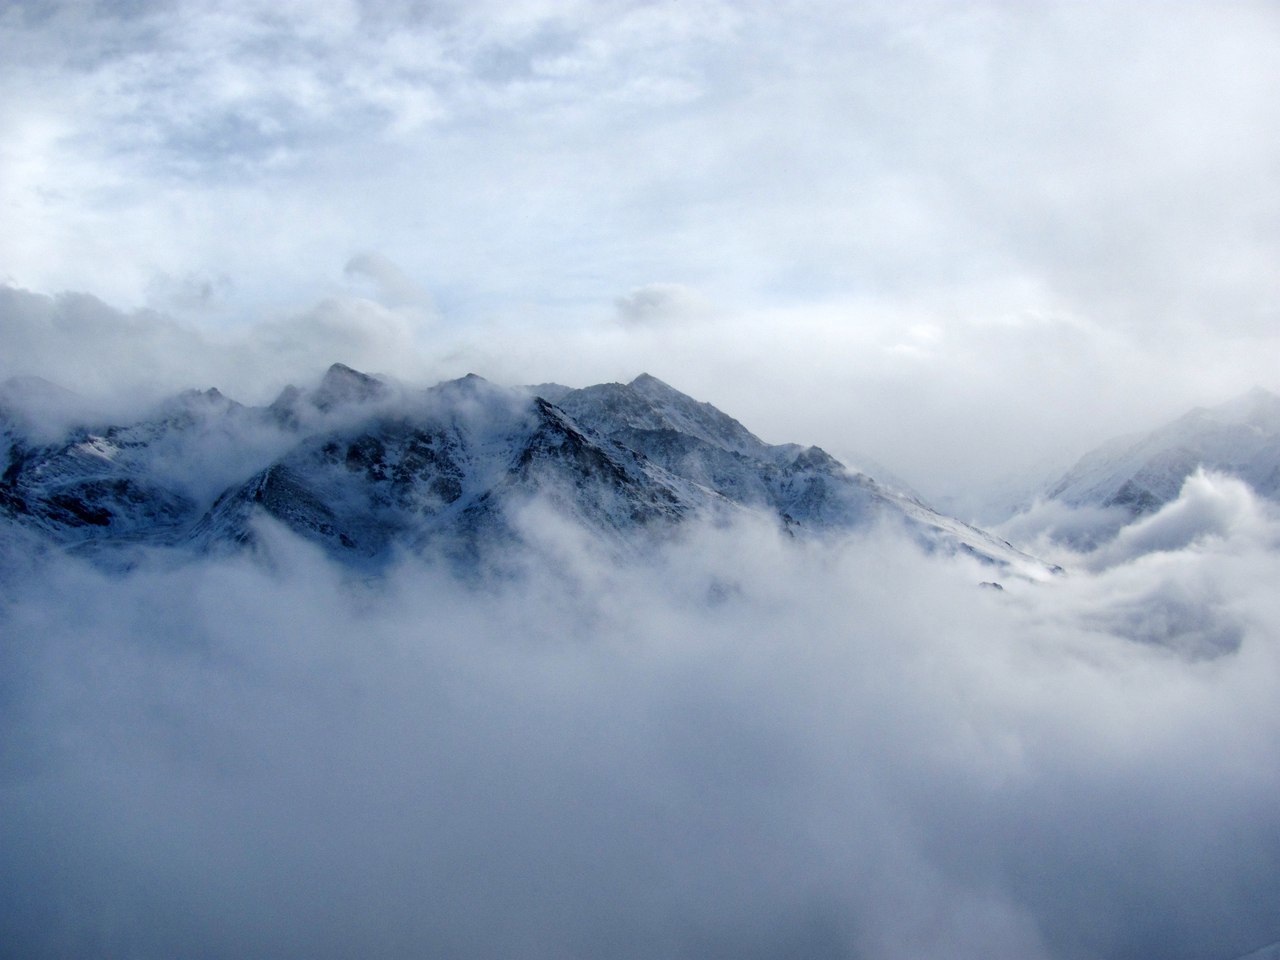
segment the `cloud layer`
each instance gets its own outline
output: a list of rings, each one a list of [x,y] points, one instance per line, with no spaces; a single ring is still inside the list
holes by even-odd
[[[1275,67],[1270,54],[1280,23],[1269,3],[1239,3],[1229,9],[1137,3],[1119,10],[1050,2],[1019,10],[1002,4],[877,6],[696,3],[407,5],[396,10],[337,0],[296,14],[255,3],[102,6],[56,3],[10,5],[5,15],[6,197],[18,218],[2,252],[16,281],[43,289],[86,288],[135,304],[151,270],[177,275],[232,267],[259,296],[311,288],[370,242],[381,245],[417,279],[465,301],[552,297],[601,304],[643,282],[697,282],[718,297],[806,299],[833,294],[949,292],[962,283],[1034,281],[1075,308],[1146,328],[1227,318],[1227,324],[1256,330],[1274,290],[1261,271],[1275,245]]]
[[[20,578],[10,557],[3,606],[6,843],[0,847],[3,940],[28,956],[421,956],[698,956],[1110,958],[1229,956],[1276,937],[1280,719],[1270,681],[1280,663],[1277,522],[1256,504],[1248,521],[1221,528],[1217,540],[1184,544],[1045,585],[1007,583],[1005,592],[976,589],[990,573],[965,561],[925,557],[887,531],[840,546],[802,546],[748,525],[694,532],[651,562],[604,566],[571,529],[536,511],[526,526],[551,566],[531,568],[526,580],[467,587],[418,562],[406,562],[379,584],[353,582],[281,531],[266,530],[272,565],[230,559],[109,576],[51,557]],[[1194,645],[1193,640],[1230,635],[1230,644]]]

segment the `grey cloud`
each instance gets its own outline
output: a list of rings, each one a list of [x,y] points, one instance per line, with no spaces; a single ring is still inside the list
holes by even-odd
[[[67,294],[51,297],[9,287],[0,287],[0,325],[7,349],[0,363],[0,376],[36,375],[94,399],[116,394],[121,386],[132,392],[141,391],[151,399],[168,388],[176,390],[169,361],[182,356],[198,358],[202,355],[203,340],[196,330],[155,311],[139,311],[126,315],[88,294]]]
[[[1081,550],[1091,549],[1108,540],[1131,518],[1123,507],[1073,507],[1056,500],[1046,500],[1037,498],[1026,508],[997,527],[1001,535],[1016,542],[1027,544],[1034,543],[1044,556],[1053,553],[1055,543],[1072,545]]]
[[[1142,518],[1121,530],[1114,539],[1094,555],[1092,563],[1101,566],[1127,561],[1155,551],[1175,551],[1210,538],[1219,540],[1264,526],[1263,515],[1267,508],[1260,505],[1245,483],[1235,478],[1200,470],[1187,479],[1177,500],[1165,506],[1154,515]]]
[[[385,256],[375,253],[362,253],[350,258],[343,270],[347,277],[367,277],[375,286],[377,299],[385,305],[392,308],[409,306],[422,308],[433,312],[434,307],[429,293],[405,274],[398,266]]]
[[[231,330],[220,329],[217,322],[184,320],[150,309],[126,313],[84,293],[54,297],[0,285],[0,332],[8,349],[0,357],[0,378],[36,375],[96,402],[133,409],[196,384],[217,387],[248,402],[268,402],[288,381],[308,379],[337,359],[395,375],[420,377],[427,365],[419,340],[430,317],[419,310],[390,309],[373,302],[354,298],[325,300],[307,309]]]
[[[604,565],[551,517],[529,516],[529,534],[547,540],[558,569],[478,589],[411,562],[377,585],[351,581],[282,531],[269,532],[272,567],[225,559],[109,577],[52,557],[3,602],[6,829],[0,872],[13,895],[0,911],[4,939],[27,955],[347,955],[714,956],[1106,958],[1231,956],[1273,936],[1280,826],[1274,803],[1280,723],[1271,689],[1280,607],[1265,604],[1280,561],[1255,538],[1233,551],[1180,550],[1180,604],[1214,617],[1231,607],[1240,640],[1207,665],[1087,614],[1128,597],[1168,595],[1161,570],[1140,561],[1042,586],[1009,584],[1003,595],[976,589],[980,566],[922,555],[887,531],[844,546],[802,546],[746,525],[692,533],[653,562]]]
[[[149,300],[151,305],[162,310],[205,312],[219,308],[234,286],[229,276],[224,273],[212,276],[189,273],[184,276],[176,277],[162,272],[153,277],[149,285]]]
[[[634,289],[627,294],[614,300],[618,317],[621,323],[647,325],[695,321],[707,315],[711,306],[692,289],[681,284],[663,283],[653,283]]]

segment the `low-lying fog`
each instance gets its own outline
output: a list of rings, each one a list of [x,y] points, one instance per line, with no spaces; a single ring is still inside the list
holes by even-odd
[[[3,745],[0,938],[8,955],[30,957],[731,957],[1223,960],[1280,937],[1280,699],[1280,520],[1235,480],[1200,474],[1169,509],[1088,562],[1064,556],[1070,572],[1047,585],[1005,580],[1003,591],[977,587],[997,575],[969,560],[924,555],[892,530],[872,531],[843,545],[801,544],[763,526],[692,530],[646,561],[610,562],[549,512],[524,518],[532,547],[525,578],[465,584],[417,559],[403,559],[383,581],[360,582],[279,528],[265,527],[266,554],[104,574],[70,558],[26,554],[9,540],[0,613]]]

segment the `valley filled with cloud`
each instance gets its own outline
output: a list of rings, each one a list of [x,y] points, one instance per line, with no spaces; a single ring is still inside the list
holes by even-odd
[[[1234,477],[1198,472],[1175,500],[1087,555],[1056,547],[1062,573],[1030,580],[963,552],[927,551],[890,517],[844,534],[796,537],[760,513],[683,523],[655,539],[638,531],[622,553],[551,498],[521,499],[498,567],[455,569],[438,549],[403,554],[373,574],[259,514],[250,553],[148,547],[118,566],[54,547],[15,516],[6,528],[0,612],[4,643],[4,940],[26,956],[418,955],[906,957],[1231,957],[1274,936],[1280,848],[1280,715],[1273,698],[1280,637],[1280,516]]]

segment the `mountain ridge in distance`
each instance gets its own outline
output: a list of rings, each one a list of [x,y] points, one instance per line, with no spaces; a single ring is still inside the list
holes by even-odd
[[[135,423],[76,425],[54,439],[25,430],[19,403],[0,408],[5,456],[0,485],[0,514],[62,548],[103,559],[137,546],[237,551],[257,543],[257,517],[269,516],[350,566],[375,568],[402,552],[445,558],[463,566],[500,556],[503,547],[522,541],[521,509],[537,498],[611,548],[631,550],[647,538],[669,535],[695,517],[718,523],[747,515],[768,519],[797,536],[837,536],[883,521],[897,523],[929,550],[966,553],[1016,575],[1042,579],[1054,570],[984,531],[938,513],[923,502],[849,469],[818,447],[766,444],[735,419],[645,373],[630,382],[584,387],[504,388],[473,374],[420,390],[401,386],[335,363],[312,389],[286,388],[266,407],[246,407],[214,390],[183,392]]]
[[[1197,407],[1151,431],[1118,437],[1086,453],[1064,474],[1046,488],[1045,497],[1071,505],[1118,509],[1126,521],[1153,512],[1177,497],[1185,479],[1201,467],[1238,477],[1264,498],[1280,499],[1280,397],[1262,388],[1256,387],[1232,399],[1212,407]]]

